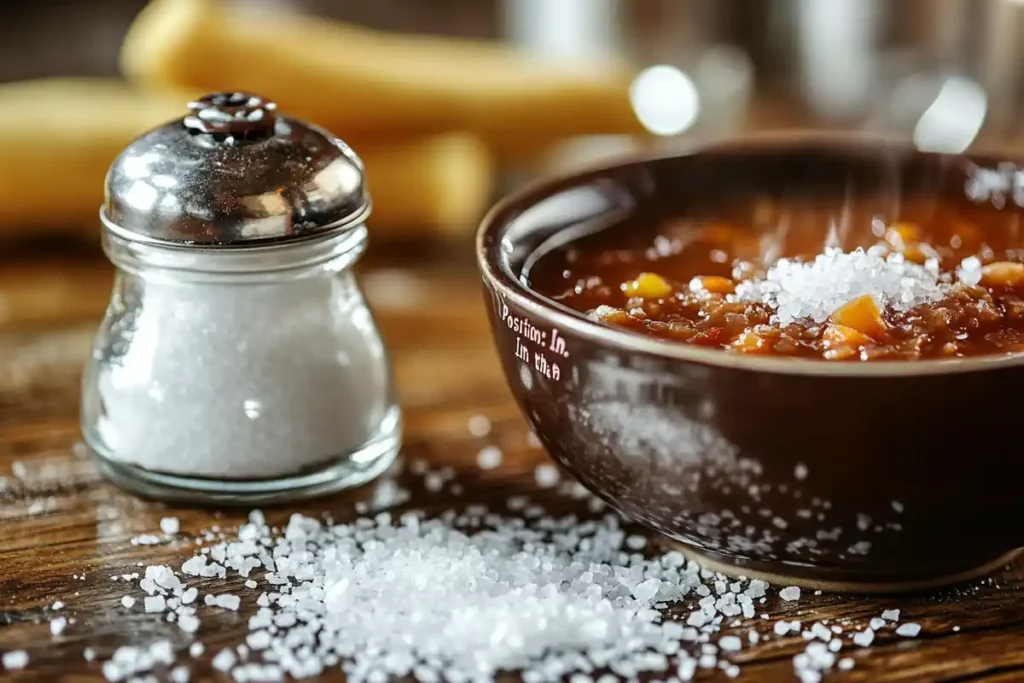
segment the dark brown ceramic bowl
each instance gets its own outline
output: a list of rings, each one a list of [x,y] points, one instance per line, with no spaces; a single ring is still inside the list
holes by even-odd
[[[872,214],[890,221],[908,218],[927,224],[930,216],[959,217],[998,241],[1017,236],[1024,193],[1014,165],[994,159],[928,154],[881,142],[813,138],[789,139],[722,146],[675,157],[639,160],[537,184],[503,201],[488,215],[478,235],[478,251],[493,333],[506,377],[519,406],[552,456],[619,511],[677,541],[717,568],[839,590],[882,591],[924,588],[976,576],[1007,562],[1024,542],[1024,458],[1020,452],[1022,412],[1017,393],[1024,385],[1024,357],[904,362],[843,362],[745,356],[669,342],[603,326],[531,290],[524,275],[540,255],[576,236],[600,230],[643,230],[663,222],[722,220],[754,226],[758,202],[768,201],[793,225],[817,225],[823,241],[828,225],[869,224]]]

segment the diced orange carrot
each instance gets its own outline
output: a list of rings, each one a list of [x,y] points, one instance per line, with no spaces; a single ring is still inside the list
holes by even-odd
[[[846,304],[834,312],[829,319],[833,324],[848,327],[865,335],[876,341],[884,339],[887,333],[887,326],[882,317],[881,311],[872,296],[864,295]]]
[[[644,272],[639,275],[635,280],[624,283],[622,286],[623,291],[630,297],[638,297],[646,299],[654,299],[664,297],[671,293],[672,289],[671,285],[663,278],[657,274]]]
[[[1014,287],[1024,284],[1024,263],[1003,261],[989,264],[982,267],[982,272],[980,284],[984,286],[1009,286]]]
[[[730,294],[735,292],[735,285],[730,279],[719,276],[700,276],[694,278],[691,282],[691,289],[697,283],[700,289],[713,293],[720,294]]]
[[[749,331],[744,331],[739,337],[730,344],[731,348],[741,352],[750,353],[764,352],[768,350],[768,345],[766,340],[760,335],[755,332]]]

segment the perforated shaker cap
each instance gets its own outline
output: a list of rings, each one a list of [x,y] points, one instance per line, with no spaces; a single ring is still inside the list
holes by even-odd
[[[107,173],[101,218],[108,230],[128,239],[181,246],[232,247],[264,246],[350,229],[363,223],[371,210],[362,162],[344,142],[312,124],[277,114],[274,102],[248,93],[214,93],[188,104],[188,114],[140,136],[122,151]]]

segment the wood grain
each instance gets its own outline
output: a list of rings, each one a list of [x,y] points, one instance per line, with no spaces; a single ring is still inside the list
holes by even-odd
[[[173,625],[118,604],[122,595],[139,592],[109,577],[137,571],[139,563],[179,564],[192,554],[192,545],[177,540],[154,546],[132,546],[131,537],[156,531],[161,516],[179,516],[184,534],[241,521],[240,512],[171,508],[137,499],[105,484],[79,446],[77,417],[79,369],[88,351],[92,330],[105,305],[111,272],[95,254],[32,259],[22,254],[0,267],[0,474],[7,483],[0,491],[0,651],[25,648],[32,659],[27,671],[0,679],[19,681],[100,681],[100,665],[83,659],[84,647],[94,647],[102,659],[120,645],[167,637],[183,652],[193,639]],[[407,507],[438,511],[477,501],[499,506],[507,495],[526,493],[564,509],[586,514],[585,506],[557,494],[536,492],[532,471],[546,456],[528,443],[527,430],[505,387],[491,346],[469,244],[458,244],[434,253],[426,251],[368,263],[362,277],[393,353],[407,422],[405,456],[455,468],[466,492],[461,496],[426,492],[417,476],[401,474],[401,483],[415,493]],[[883,630],[869,649],[844,646],[843,655],[855,658],[854,670],[827,674],[825,681],[1024,681],[1024,563],[983,581],[941,592],[913,597],[870,599],[808,594],[797,603],[767,604],[772,620],[851,620],[860,625],[887,608],[900,607],[902,618],[922,624],[922,634],[912,641]],[[785,637],[746,648],[734,658],[741,666],[740,681],[794,681],[792,658],[806,646],[800,637]],[[241,642],[255,594],[245,591],[239,614],[220,610],[203,615],[199,638],[208,650],[193,666],[193,680],[220,680],[208,663],[220,646]],[[304,505],[267,511],[271,522],[281,522],[294,510],[331,513],[339,520],[354,518],[354,503],[371,495],[369,488]],[[477,451],[492,442],[506,453],[502,468],[481,472],[474,463]],[[47,625],[56,599],[67,603],[62,615],[76,619],[59,638],[51,636]],[[474,413],[490,417],[494,431],[484,439],[471,436],[465,425]],[[728,680],[722,672],[702,672],[698,680]],[[337,671],[323,680],[343,680]],[[759,630],[770,631],[770,622],[760,622]]]

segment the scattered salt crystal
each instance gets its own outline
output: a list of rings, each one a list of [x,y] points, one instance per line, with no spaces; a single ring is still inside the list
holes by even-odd
[[[253,650],[260,650],[265,649],[271,645],[271,636],[269,632],[261,630],[250,633],[246,638],[247,645]]]
[[[855,645],[862,647],[868,647],[873,642],[875,634],[873,630],[869,629],[864,630],[855,634],[852,639]]]
[[[550,488],[556,485],[560,479],[560,474],[558,470],[554,465],[546,464],[540,464],[535,470],[535,479],[538,486],[542,488]]]
[[[169,677],[171,683],[188,683],[190,677],[190,673],[188,668],[184,666],[178,666],[171,670]]]
[[[144,600],[144,609],[146,613],[163,612],[166,608],[166,601],[164,597],[160,595],[146,597]]]
[[[205,646],[201,642],[197,641],[190,645],[189,649],[189,653],[191,657],[196,658],[202,655],[205,650]]]
[[[83,657],[87,662],[91,662],[95,660],[97,654],[94,648],[90,647],[86,647],[83,652]]]
[[[144,534],[132,538],[130,541],[132,545],[155,545],[161,542],[160,538],[157,536],[149,534]]]
[[[908,622],[899,625],[896,629],[896,634],[905,637],[914,638],[921,632],[921,627],[918,623]]]
[[[195,633],[198,629],[200,625],[199,619],[193,615],[187,614],[181,615],[178,620],[178,625],[181,630],[187,633]]]
[[[477,457],[477,464],[480,469],[488,470],[498,468],[501,464],[503,455],[501,449],[494,445],[485,447],[478,452]]]
[[[212,661],[212,666],[216,669],[223,672],[227,672],[234,666],[237,661],[237,657],[233,651],[229,649],[224,649],[217,654]]]
[[[226,579],[229,572],[247,578],[250,571],[260,570],[267,592],[260,593],[244,644],[218,653],[213,666],[242,682],[314,677],[341,663],[351,683],[381,683],[392,678],[410,677],[422,683],[492,679],[499,671],[520,670],[526,683],[565,680],[576,683],[605,683],[663,671],[668,683],[692,679],[698,669],[719,669],[732,678],[740,669],[719,656],[762,640],[753,628],[743,637],[719,634],[725,626],[743,627],[739,616],[755,618],[754,601],[765,602],[767,583],[755,580],[732,581],[699,567],[675,550],[652,558],[637,553],[649,546],[643,536],[626,534],[615,515],[589,522],[550,518],[542,507],[520,498],[507,504],[522,515],[510,520],[476,505],[429,520],[421,514],[383,514],[340,525],[294,514],[285,529],[270,529],[261,515],[239,529],[237,542],[216,529],[203,535],[210,544],[182,565],[184,575]],[[148,593],[146,608],[159,603],[187,634],[200,628],[193,603],[199,591],[185,586],[169,567],[148,566],[139,587]],[[806,633],[811,639],[793,663],[801,680],[812,680],[833,666],[842,642],[825,623],[814,623]],[[174,661],[168,645],[125,650],[104,665],[104,672],[122,681]],[[660,611],[694,593],[701,598],[682,624],[665,617]],[[237,594],[204,594],[208,605],[237,610],[241,604]],[[535,470],[538,486],[559,486],[559,470],[547,463]],[[780,621],[772,626],[777,636],[801,632],[801,623]],[[778,592],[783,601],[799,600],[800,589],[792,585]],[[455,475],[449,467],[433,473],[443,485]],[[854,643],[873,637],[871,630],[853,635]],[[198,641],[188,650],[194,658],[203,652]],[[594,669],[610,670],[612,674],[592,675]],[[255,580],[245,580],[246,588],[257,589]]]
[[[829,642],[832,638],[832,633],[830,629],[820,622],[817,622],[812,625],[811,630],[812,636],[822,641]]]
[[[719,640],[718,644],[721,650],[728,652],[735,652],[741,650],[742,646],[742,643],[739,637],[735,636],[724,636]]]
[[[490,421],[486,416],[480,415],[474,415],[469,418],[468,425],[468,431],[472,436],[480,438],[487,436],[491,431],[492,426]]]
[[[962,629],[961,628],[960,626],[953,626],[952,630],[954,631],[952,632],[958,632]]]
[[[50,621],[49,626],[51,634],[58,637],[65,629],[69,621],[64,617],[59,617]]]
[[[891,609],[887,610],[884,610],[881,615],[882,618],[888,621],[894,621],[894,622],[899,620],[900,613],[900,609]]]
[[[854,659],[847,657],[839,660],[837,665],[840,670],[844,671],[848,671],[854,668]]]
[[[799,587],[793,586],[783,588],[779,592],[779,596],[786,601],[797,601],[800,599],[801,591]]]
[[[168,535],[174,535],[178,533],[180,529],[180,525],[179,520],[175,517],[166,517],[161,519],[159,525],[162,532]]]
[[[64,608],[64,603],[58,600],[53,603],[51,607],[52,610],[58,611]]]
[[[635,598],[642,602],[650,602],[657,595],[661,585],[661,581],[657,579],[652,578],[644,581],[638,584],[633,588],[632,593]]]
[[[121,598],[121,604],[126,608],[131,608],[135,604],[136,600],[130,596],[126,595]]]
[[[796,479],[801,481],[806,479],[808,475],[809,471],[807,466],[803,463],[797,463],[794,470],[794,475]]]
[[[887,624],[886,620],[879,617],[871,617],[869,624],[869,628],[873,630],[878,630],[882,628]]]
[[[24,649],[5,652],[0,659],[5,670],[11,671],[24,669],[30,660],[28,654]]]
[[[229,610],[237,610],[240,604],[240,599],[238,596],[229,594],[222,594],[215,596],[214,595],[212,603],[207,603]]]
[[[972,286],[976,285],[980,282],[982,275],[982,261],[976,256],[969,256],[961,261],[956,273],[958,278],[962,283]]]
[[[647,544],[647,540],[644,536],[638,535],[631,535],[626,538],[625,542],[628,549],[638,551],[643,549]]]
[[[427,490],[435,493],[440,491],[443,489],[445,481],[444,477],[440,474],[436,472],[428,472],[424,477],[424,485]]]
[[[173,646],[169,640],[159,640],[151,644],[147,652],[155,662],[162,664],[172,664],[174,656]]]

